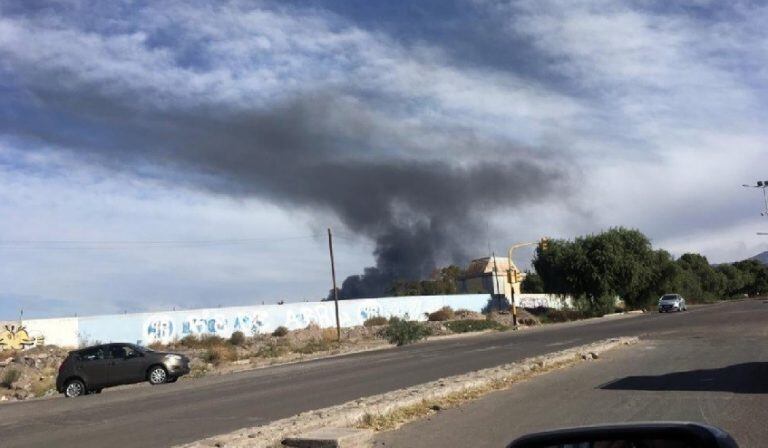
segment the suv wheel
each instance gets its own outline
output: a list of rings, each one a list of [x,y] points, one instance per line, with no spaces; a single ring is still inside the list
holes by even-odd
[[[68,381],[65,385],[64,395],[70,398],[77,397],[85,394],[85,386],[82,381],[77,379],[73,379]]]
[[[168,376],[166,370],[160,366],[156,366],[151,368],[149,372],[148,377],[150,384],[155,385],[163,384],[168,380]]]

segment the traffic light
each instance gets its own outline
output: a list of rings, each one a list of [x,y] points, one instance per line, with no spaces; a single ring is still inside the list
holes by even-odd
[[[547,250],[548,246],[548,238],[544,237],[539,241],[539,246],[540,250]]]
[[[512,284],[513,283],[517,283],[522,281],[522,276],[520,272],[516,270],[510,269],[507,272],[507,277],[508,283]]]

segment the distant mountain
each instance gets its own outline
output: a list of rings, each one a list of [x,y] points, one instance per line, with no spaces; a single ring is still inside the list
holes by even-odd
[[[764,264],[768,265],[768,251],[765,251],[750,258],[750,259],[754,259],[759,261]]]

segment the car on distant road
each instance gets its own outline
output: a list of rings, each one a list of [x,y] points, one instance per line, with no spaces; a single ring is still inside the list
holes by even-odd
[[[84,348],[70,352],[59,368],[56,384],[57,391],[68,397],[75,397],[92,393],[100,393],[103,388],[146,381],[153,385],[175,382],[181,376],[189,373],[189,358],[183,355],[156,351],[130,343],[110,343]]]
[[[685,299],[681,295],[677,294],[664,294],[659,300],[658,306],[658,310],[661,314],[663,312],[680,311],[686,311],[687,309]]]

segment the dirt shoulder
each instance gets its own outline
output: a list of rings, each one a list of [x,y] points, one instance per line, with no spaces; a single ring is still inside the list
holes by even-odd
[[[240,335],[227,339],[214,336],[189,337],[167,344],[157,344],[150,347],[158,350],[175,352],[187,355],[191,360],[191,374],[181,379],[187,381],[210,375],[221,375],[249,370],[368,351],[388,349],[394,346],[385,338],[384,331],[388,325],[370,325],[342,328],[342,342],[336,342],[336,328],[322,328],[311,324],[304,329],[250,337]],[[55,390],[55,380],[59,365],[67,355],[68,349],[52,346],[44,346],[22,351],[0,353],[0,404],[17,401],[58,396]],[[512,315],[508,312],[494,312],[484,315],[470,310],[441,310],[445,315],[430,316],[441,319],[418,324],[428,329],[428,341],[437,341],[450,338],[475,336],[487,332],[506,331],[512,328]],[[519,330],[541,326],[540,318],[522,309],[518,309]]]

